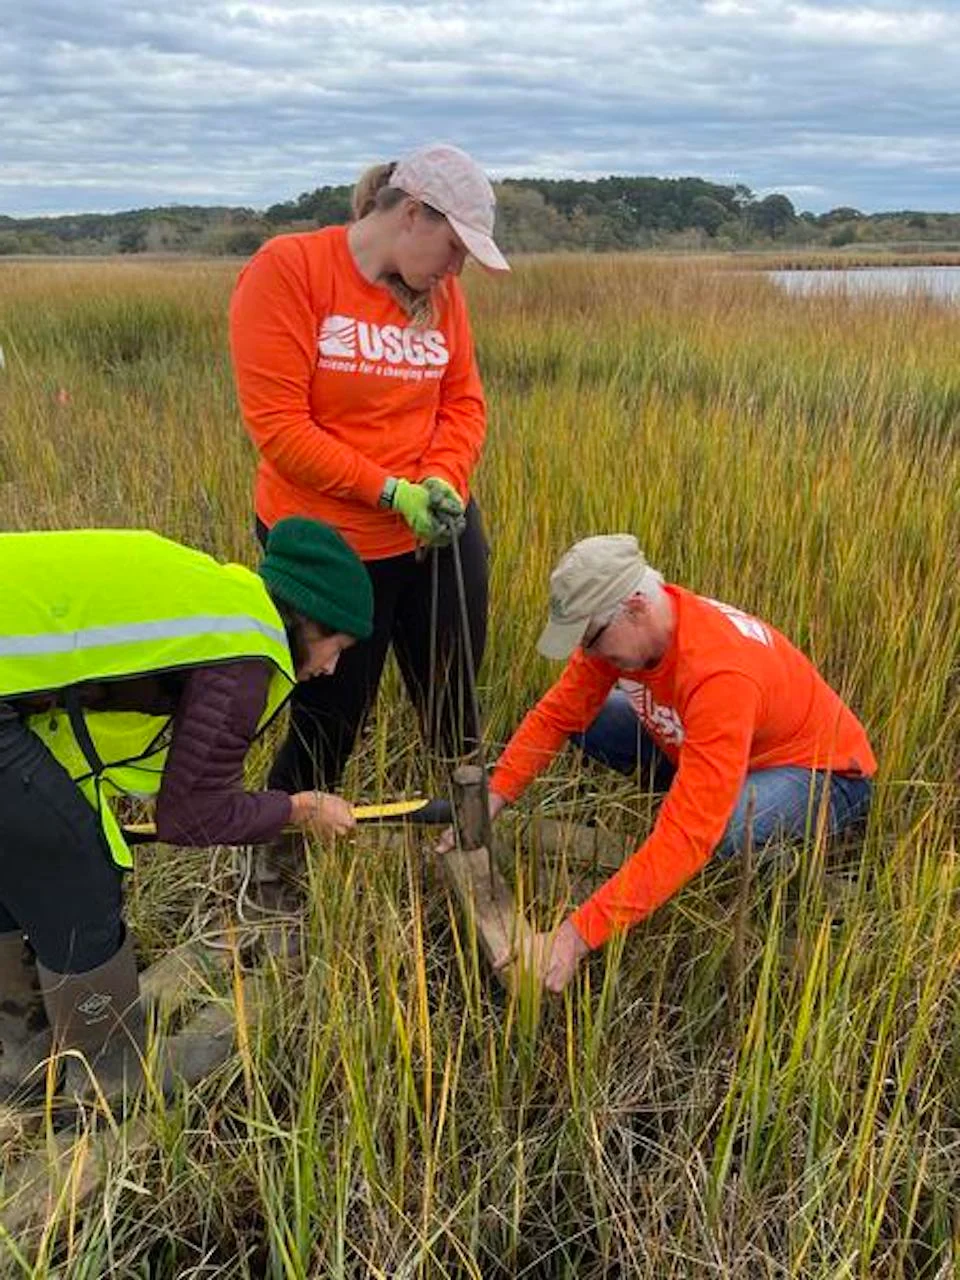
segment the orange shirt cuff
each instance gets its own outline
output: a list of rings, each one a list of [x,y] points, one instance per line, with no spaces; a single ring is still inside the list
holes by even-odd
[[[363,502],[374,508],[378,507],[383,488],[389,474],[386,470],[373,463],[368,463],[363,469],[362,474],[357,477],[356,491]]]
[[[570,915],[570,922],[583,940],[592,950],[604,945],[614,930],[604,915],[590,899]]]
[[[513,776],[505,769],[495,768],[489,780],[488,789],[504,797],[506,803],[513,803],[522,793],[524,789],[523,783]]]

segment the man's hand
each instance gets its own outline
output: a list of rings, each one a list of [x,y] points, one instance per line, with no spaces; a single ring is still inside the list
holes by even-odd
[[[523,971],[532,972],[538,981],[551,993],[560,994],[574,977],[580,959],[589,952],[589,948],[568,918],[555,931],[536,933],[523,943],[521,953],[514,961]]]
[[[351,806],[341,798],[331,794],[314,791],[299,792],[291,796],[292,805],[291,822],[298,827],[323,835],[341,836],[352,830],[356,824]]]
[[[454,828],[450,826],[444,830],[434,848],[435,853],[441,855],[448,853],[453,849],[456,841]],[[504,797],[493,791],[488,791],[488,811],[491,824],[508,802]]]

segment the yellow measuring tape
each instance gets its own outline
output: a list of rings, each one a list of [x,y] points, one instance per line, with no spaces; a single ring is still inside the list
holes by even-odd
[[[424,799],[416,799],[375,804],[352,806],[352,813],[357,822],[381,820],[409,815],[427,807],[432,802]],[[146,840],[156,835],[156,828],[154,823],[126,824],[123,829],[127,835]]]

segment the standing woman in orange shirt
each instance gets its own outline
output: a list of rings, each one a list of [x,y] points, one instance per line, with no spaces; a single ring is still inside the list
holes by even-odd
[[[230,307],[231,352],[243,418],[260,455],[256,486],[257,527],[261,541],[277,519],[292,515],[316,517],[337,529],[363,560],[374,585],[373,636],[343,655],[335,677],[301,684],[293,700],[291,731],[272,769],[270,787],[335,789],[377,690],[388,649],[392,643],[407,690],[433,745],[453,756],[469,751],[477,740],[464,675],[457,593],[449,544],[451,520],[458,528],[474,658],[479,665],[486,639],[488,548],[469,482],[485,441],[486,411],[459,274],[469,254],[492,272],[510,269],[492,239],[495,201],[491,185],[472,159],[453,146],[431,146],[365,173],[355,189],[351,224],[273,238],[255,255],[240,276]],[[431,644],[432,556],[417,555],[418,546],[439,546],[436,648]]]

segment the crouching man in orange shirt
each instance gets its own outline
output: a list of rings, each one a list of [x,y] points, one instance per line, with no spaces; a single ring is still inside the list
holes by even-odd
[[[876,762],[862,725],[804,655],[770,625],[735,608],[668,583],[647,564],[632,535],[618,534],[584,539],[565,555],[551,576],[550,619],[537,645],[546,657],[569,660],[561,676],[525,718],[498,761],[490,782],[491,817],[517,798],[570,738],[589,754],[623,771],[657,779],[669,787],[651,834],[619,870],[551,934],[535,934],[530,962],[549,991],[560,992],[570,981],[581,957],[619,931],[638,923],[679,890],[712,857],[738,854],[749,835],[757,849],[775,838],[800,838],[822,828],[833,834],[865,819]]]

